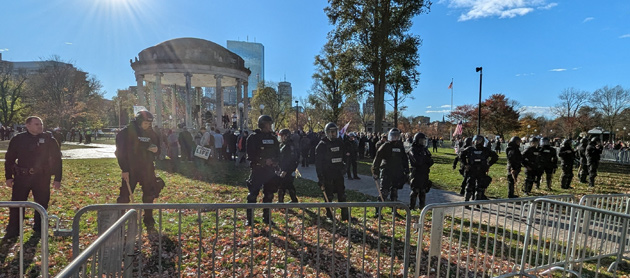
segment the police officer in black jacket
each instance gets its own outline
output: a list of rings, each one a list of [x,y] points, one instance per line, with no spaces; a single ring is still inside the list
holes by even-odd
[[[523,153],[523,166],[525,166],[525,173],[526,177],[523,191],[526,195],[530,194],[534,184],[537,180],[540,171],[542,166],[541,159],[541,155],[539,145],[539,138],[535,137],[530,141],[530,145]]]
[[[247,159],[250,161],[251,173],[247,184],[249,192],[247,198],[247,203],[256,203],[259,194],[261,189],[263,190],[263,203],[270,203],[273,199],[273,194],[277,191],[279,184],[279,176],[276,175],[276,169],[280,152],[279,143],[271,127],[273,122],[272,118],[267,115],[261,115],[258,119],[258,128],[247,138]],[[270,209],[263,209],[263,223],[271,224]],[[251,226],[253,223],[253,214],[252,210],[247,210],[247,218],[246,225]]]
[[[591,139],[591,140],[586,150],[586,155],[588,166],[589,187],[594,187],[594,182],[597,175],[597,171],[602,152],[603,150],[600,144],[600,140],[597,136]]]
[[[430,168],[434,163],[431,154],[426,146],[426,135],[422,133],[418,133],[414,136],[412,145],[407,154],[411,167],[410,184],[411,188],[410,199],[410,210],[416,209],[416,199],[418,202],[418,209],[422,210],[426,203],[426,194],[429,190],[431,186],[431,183],[429,179]]]
[[[333,194],[336,194],[338,202],[345,202],[346,198],[344,180],[344,158],[345,154],[344,143],[338,136],[338,128],[336,124],[331,122],[325,125],[325,132],[326,136],[320,140],[316,148],[315,157],[315,163],[318,180],[318,184],[324,193],[325,201],[328,202],[332,201]],[[349,220],[349,214],[347,208],[342,208],[341,212],[343,221]],[[333,214],[331,209],[327,209],[327,217],[333,221]]]
[[[585,183],[587,182],[588,170],[588,164],[586,154],[586,149],[588,146],[589,142],[587,138],[582,138],[581,143],[577,150],[577,154],[579,158],[580,166],[579,170],[578,171],[578,176],[580,180],[581,183]]]
[[[507,158],[507,170],[508,192],[508,198],[515,198],[519,197],[515,194],[515,183],[517,182],[518,176],[521,170],[522,162],[523,158],[520,149],[521,139],[516,136],[511,138],[505,151]]]
[[[47,210],[50,197],[50,185],[51,175],[55,176],[53,184],[54,189],[60,189],[62,176],[62,164],[60,148],[56,140],[50,132],[45,132],[41,118],[34,116],[26,118],[26,131],[15,135],[11,140],[5,156],[5,169],[6,185],[12,188],[12,194],[11,201],[26,201],[31,191],[35,202]],[[19,234],[19,208],[11,208],[9,222],[4,239],[15,239]],[[41,233],[41,217],[39,213],[35,212],[34,224],[33,229],[36,235]]]
[[[297,168],[299,161],[299,152],[297,146],[296,148],[291,137],[291,133],[289,129],[283,129],[279,131],[280,147],[280,160],[279,164],[280,170],[279,177],[280,175],[280,183],[278,191],[278,203],[283,203],[285,192],[288,192],[292,203],[297,203],[298,201],[294,184],[294,178],[293,174]]]
[[[400,132],[396,127],[390,130],[388,137],[388,141],[384,142],[378,149],[371,168],[374,180],[381,180],[380,188],[380,192],[383,199],[378,201],[383,201],[389,197],[391,201],[397,201],[398,195],[398,190],[403,188],[403,185],[408,181],[409,167],[408,157],[405,152],[404,144],[401,140]],[[375,217],[381,213],[377,208]]]
[[[158,135],[151,126],[153,119],[153,115],[147,111],[141,111],[136,114],[135,119],[118,133],[116,137],[116,155],[119,166],[122,172],[122,181],[117,200],[117,203],[129,203],[130,199],[130,192],[132,195],[138,183],[142,186],[143,193],[142,198],[143,203],[153,203],[154,199],[158,197],[161,190],[158,185],[155,174],[154,161],[160,153],[161,149]],[[155,232],[155,221],[153,217],[152,210],[145,210],[143,221],[149,232]]]
[[[456,169],[457,165],[461,160],[461,155],[465,149],[471,146],[472,146],[472,139],[472,137],[465,138],[464,143],[465,141],[464,145],[459,147],[458,152],[454,160],[452,168],[454,170]],[[460,195],[464,195],[465,194],[466,184],[467,184],[466,173],[465,169],[464,164],[460,163],[460,168],[459,172],[462,176],[463,178],[460,188]]]
[[[485,139],[482,135],[476,135],[473,139],[473,143],[474,145],[465,149],[461,156],[461,163],[464,164],[467,174],[467,183],[465,199],[468,202],[472,197],[475,200],[486,200],[485,191],[491,182],[492,180],[488,175],[489,168],[498,161],[498,155],[488,147],[484,147]]]
[[[576,153],[573,148],[571,139],[564,139],[563,145],[560,149],[559,154],[560,159],[562,168],[561,183],[561,188],[566,189],[572,189],[570,185],[571,185],[572,179],[574,175],[573,170],[574,161],[576,156]]]
[[[539,173],[539,177],[538,179],[540,183],[543,172],[546,177],[547,189],[552,190],[551,186],[553,174],[557,168],[557,164],[558,160],[557,152],[555,148],[551,146],[549,138],[545,137],[541,139],[541,156],[542,168]]]

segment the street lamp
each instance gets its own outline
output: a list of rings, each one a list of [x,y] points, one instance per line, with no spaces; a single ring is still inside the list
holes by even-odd
[[[263,115],[263,110],[265,106],[264,104],[260,104],[259,109],[260,107],[260,114]]]
[[[299,111],[298,102],[297,100],[295,101],[296,105],[296,133],[298,129],[299,131]]]
[[[481,104],[482,86],[482,67],[476,67],[476,72],[479,72],[480,74],[479,94],[478,111],[478,130],[477,135],[480,135],[481,123]]]
[[[241,101],[241,103],[238,103],[238,107],[240,112],[240,130],[242,133],[243,129],[243,113],[244,105]]]

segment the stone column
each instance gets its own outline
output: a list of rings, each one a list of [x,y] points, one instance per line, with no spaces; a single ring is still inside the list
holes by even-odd
[[[155,97],[155,91],[154,93],[155,86],[154,82],[147,82],[147,87],[149,87],[145,90],[147,102],[145,103],[149,106],[147,107],[146,108],[153,114],[155,114],[155,104],[156,106],[154,95]]]
[[[249,116],[249,112],[248,108],[249,104],[249,98],[248,81],[246,80],[245,79],[243,83],[244,89],[243,99],[244,107],[244,118],[243,116],[244,125],[247,126],[243,129],[247,130],[249,127],[248,122],[247,120]]]
[[[192,120],[191,95],[191,82],[192,74],[190,73],[185,73],[186,83],[186,87],[184,96],[185,100],[185,111],[186,117],[185,115],[186,127],[188,128],[192,128]]]
[[[137,84],[136,87],[136,92],[138,97],[138,101],[137,105],[143,106],[147,107],[147,103],[146,94],[144,90],[144,84],[143,86],[144,80],[144,75],[139,74],[135,74]]]
[[[177,113],[177,84],[173,85],[172,90],[171,96],[172,106],[171,112],[173,123],[172,128],[176,129],[177,127],[178,122]]]
[[[236,79],[237,84],[236,86],[236,90],[237,102],[236,100],[237,116],[238,118],[237,123],[242,123],[242,120],[241,113],[238,107],[239,103],[240,103],[243,101],[242,94],[242,79]],[[246,112],[245,107],[243,110],[243,114]],[[238,128],[241,128],[241,126],[238,126]]]
[[[156,101],[154,117],[156,121],[159,128],[163,128],[162,114],[163,110],[162,108],[163,102],[162,96],[161,81],[161,77],[164,75],[161,73],[156,73],[155,76],[156,77],[155,82],[155,103]]]
[[[221,128],[223,127],[222,123],[223,111],[223,91],[221,83],[222,75],[215,75],[216,83],[215,91],[216,111],[215,109],[216,123],[217,127]]]
[[[203,87],[196,87],[195,89],[194,98],[195,96],[194,103],[195,107],[199,106],[199,110],[197,112],[197,124],[199,127],[203,126],[203,117],[202,119],[203,113],[201,107],[202,102],[201,101],[203,89]]]

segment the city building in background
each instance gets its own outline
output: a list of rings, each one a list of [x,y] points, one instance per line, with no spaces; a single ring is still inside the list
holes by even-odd
[[[251,97],[253,96],[252,92],[256,90],[258,82],[265,80],[264,71],[264,47],[261,43],[227,40],[227,49],[243,58],[245,68],[249,68],[251,72],[248,79],[248,96]]]
[[[286,81],[279,82],[277,91],[281,98],[291,101],[293,99],[292,96],[292,90],[291,83]]]

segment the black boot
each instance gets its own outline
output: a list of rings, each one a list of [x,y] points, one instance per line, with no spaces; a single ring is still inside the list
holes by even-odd
[[[249,209],[246,211],[247,217],[245,225],[248,226],[252,226],[253,224],[253,211],[250,209]]]
[[[279,190],[278,193],[278,203],[282,203],[284,202],[285,190]]]
[[[594,187],[595,185],[595,177],[589,177],[589,187]]]
[[[268,224],[273,224],[270,217],[270,209],[263,209],[263,223]]]
[[[416,199],[418,198],[414,197],[411,197],[410,199],[410,203],[409,207],[410,211],[415,209],[416,203]]]
[[[288,192],[291,199],[291,203],[298,203],[298,199],[296,193],[296,191],[290,189]]]

